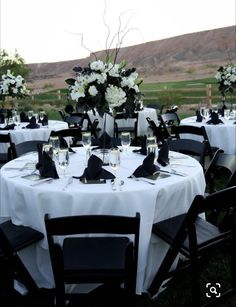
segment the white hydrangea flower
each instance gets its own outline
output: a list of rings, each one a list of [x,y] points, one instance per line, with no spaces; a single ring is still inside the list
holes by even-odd
[[[111,108],[117,107],[123,104],[126,100],[127,99],[126,94],[123,90],[121,90],[123,89],[113,85],[109,85],[107,89],[106,90],[105,94],[105,98]]]
[[[98,92],[96,87],[93,85],[89,87],[88,91],[91,96],[96,96]]]
[[[119,68],[119,64],[112,65],[110,62],[111,65],[109,65],[108,74],[113,77],[119,77],[120,75]]]
[[[90,68],[93,70],[98,71],[102,71],[100,72],[104,71],[105,67],[105,64],[100,60],[96,61],[95,61],[91,63],[90,64]]]

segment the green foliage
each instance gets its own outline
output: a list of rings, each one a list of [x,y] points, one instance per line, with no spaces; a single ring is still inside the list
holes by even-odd
[[[25,63],[25,61],[16,50],[13,56],[4,49],[0,49],[0,75],[4,74],[9,70],[14,73],[15,76],[20,75],[23,77],[27,77],[29,75],[30,71],[30,70]]]

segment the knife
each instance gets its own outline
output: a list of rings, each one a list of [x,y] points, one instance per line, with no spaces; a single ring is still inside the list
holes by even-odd
[[[187,175],[187,174],[174,171],[173,170],[171,171],[164,170],[160,169],[159,172],[170,174],[177,175],[182,177],[186,177]]]

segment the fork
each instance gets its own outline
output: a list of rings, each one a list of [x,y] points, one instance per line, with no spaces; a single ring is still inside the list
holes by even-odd
[[[155,183],[150,181],[149,180],[144,178],[136,177],[134,175],[130,175],[132,176],[130,177],[136,181],[142,181],[148,183],[152,185],[155,185]]]

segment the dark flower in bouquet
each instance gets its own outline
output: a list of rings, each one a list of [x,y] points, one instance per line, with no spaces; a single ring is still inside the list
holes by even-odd
[[[97,111],[102,117],[104,113],[108,113],[111,111],[121,110],[129,116],[135,110],[137,102],[140,100],[141,94],[139,86],[142,82],[142,80],[138,78],[138,74],[135,68],[125,69],[125,63],[123,62],[119,64],[109,62],[107,63],[100,60],[92,61],[87,67],[76,67],[73,69],[76,73],[76,77],[74,78],[67,79],[66,82],[69,86],[69,98],[72,100],[77,102],[77,106],[85,111],[92,110],[93,112]]]
[[[7,70],[7,73],[2,75],[0,79],[0,100],[1,100],[5,101],[6,97],[19,98],[23,98],[29,95],[29,91],[26,87],[25,81],[23,77],[19,75],[15,76],[14,75],[10,70]]]
[[[225,97],[227,93],[232,94],[236,91],[236,64],[232,65],[228,64],[230,65],[222,66],[220,67],[217,72],[215,76],[215,77],[218,82],[219,86],[218,88],[221,93],[223,97]]]

